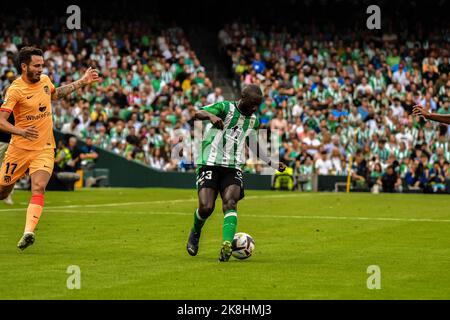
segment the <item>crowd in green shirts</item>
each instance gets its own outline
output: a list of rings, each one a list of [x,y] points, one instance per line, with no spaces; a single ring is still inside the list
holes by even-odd
[[[262,124],[273,132],[279,132],[282,137],[281,158],[300,175],[313,173],[335,175],[346,175],[349,169],[349,159],[360,152],[367,168],[362,184],[370,188],[385,175],[388,168],[393,167],[396,175],[403,180],[403,187],[424,190],[445,190],[445,181],[450,175],[450,152],[449,143],[450,131],[447,127],[412,116],[411,112],[414,105],[420,104],[433,112],[448,114],[450,101],[449,52],[446,30],[432,30],[433,37],[428,37],[427,30],[409,30],[372,37],[370,32],[334,31],[326,25],[276,26],[260,25],[255,20],[251,23],[230,23],[223,26],[218,35],[222,51],[229,59],[237,89],[249,84],[259,84],[264,94],[264,100],[258,111]],[[357,168],[353,165],[352,174],[356,175]]]

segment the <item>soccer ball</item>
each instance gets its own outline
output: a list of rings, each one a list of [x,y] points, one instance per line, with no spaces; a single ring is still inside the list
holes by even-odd
[[[241,232],[240,233],[236,233],[232,242],[232,254],[235,258],[240,259],[245,259],[250,257],[255,247],[255,243],[252,237],[248,234]]]

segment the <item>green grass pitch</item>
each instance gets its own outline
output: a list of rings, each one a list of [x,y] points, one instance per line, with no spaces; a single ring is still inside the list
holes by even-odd
[[[157,189],[87,189],[73,192],[47,192],[46,205],[36,234],[38,238],[33,246],[21,252],[15,247],[24,227],[26,208],[30,192],[19,191],[14,194],[15,206],[0,205],[0,299],[450,299],[450,209],[448,196],[363,194],[293,193],[246,191],[246,197],[238,205],[238,231],[246,232],[254,237],[256,244],[254,255],[247,260],[241,261],[231,258],[229,263],[218,263],[223,217],[219,196],[215,211],[204,227],[198,256],[192,257],[187,254],[185,246],[197,202],[195,190]],[[66,285],[68,276],[67,268],[72,265],[79,266],[81,271],[81,290],[69,290]],[[375,264],[381,269],[381,289],[367,289],[367,267]]]

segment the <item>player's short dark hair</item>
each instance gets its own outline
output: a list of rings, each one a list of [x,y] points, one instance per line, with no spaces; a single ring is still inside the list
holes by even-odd
[[[259,104],[261,103],[263,99],[263,95],[261,90],[259,86],[254,84],[249,84],[251,85],[248,85],[243,88],[241,93],[242,99],[249,101],[256,102],[254,103]]]
[[[21,48],[18,55],[18,62],[19,68],[23,62],[24,63],[27,65],[31,62],[31,57],[35,55],[38,56],[42,56],[43,58],[43,52],[41,49],[34,47],[28,46],[24,46],[26,47]]]

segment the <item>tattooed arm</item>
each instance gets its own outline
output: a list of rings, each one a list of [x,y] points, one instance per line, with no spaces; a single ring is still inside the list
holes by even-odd
[[[66,85],[56,88],[54,92],[51,96],[52,100],[57,100],[63,98],[68,95],[77,90],[83,87],[87,84],[81,80],[83,79],[81,79]]]
[[[55,100],[60,99],[83,87],[99,80],[99,78],[98,71],[89,67],[86,72],[82,78],[76,81],[66,85],[64,85],[55,89],[54,93],[52,95],[52,100]]]

